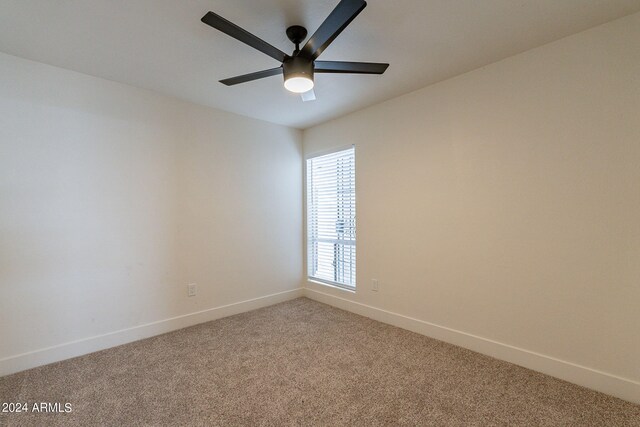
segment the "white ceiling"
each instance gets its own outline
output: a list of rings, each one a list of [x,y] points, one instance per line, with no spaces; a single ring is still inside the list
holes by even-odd
[[[292,127],[305,128],[370,105],[471,70],[523,51],[640,10],[640,0],[371,0],[365,9],[323,54],[320,59],[383,62],[392,64],[383,76],[316,74],[316,101],[303,103],[299,97],[286,91],[279,76],[230,87],[217,83],[220,79],[278,66],[276,61],[200,22],[200,18],[210,9],[286,52],[294,50],[285,33],[286,26],[297,24],[306,26],[310,36],[339,1],[332,0],[0,0],[0,51],[29,59],[168,94],[197,103]]]

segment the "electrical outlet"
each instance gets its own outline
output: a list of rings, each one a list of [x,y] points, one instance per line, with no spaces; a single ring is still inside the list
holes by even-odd
[[[377,292],[379,291],[379,281],[376,279],[372,279],[372,286],[371,290]]]
[[[191,297],[196,296],[197,292],[197,285],[194,283],[187,285],[188,291],[188,296]]]

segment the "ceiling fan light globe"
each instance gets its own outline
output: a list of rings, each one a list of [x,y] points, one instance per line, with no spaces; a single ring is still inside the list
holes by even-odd
[[[288,90],[294,93],[302,93],[310,91],[314,86],[314,81],[306,77],[296,76],[298,77],[290,77],[284,81],[284,87]]]

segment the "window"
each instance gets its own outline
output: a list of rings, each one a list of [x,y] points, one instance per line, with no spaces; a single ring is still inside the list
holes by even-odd
[[[308,275],[311,279],[353,290],[356,283],[356,241],[355,198],[355,148],[349,149],[307,159],[307,215]]]

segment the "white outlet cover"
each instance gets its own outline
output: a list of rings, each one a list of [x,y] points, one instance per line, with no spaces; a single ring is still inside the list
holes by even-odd
[[[191,284],[187,285],[188,289],[188,295],[189,297],[196,296],[197,290],[197,286],[194,282],[194,284]]]

